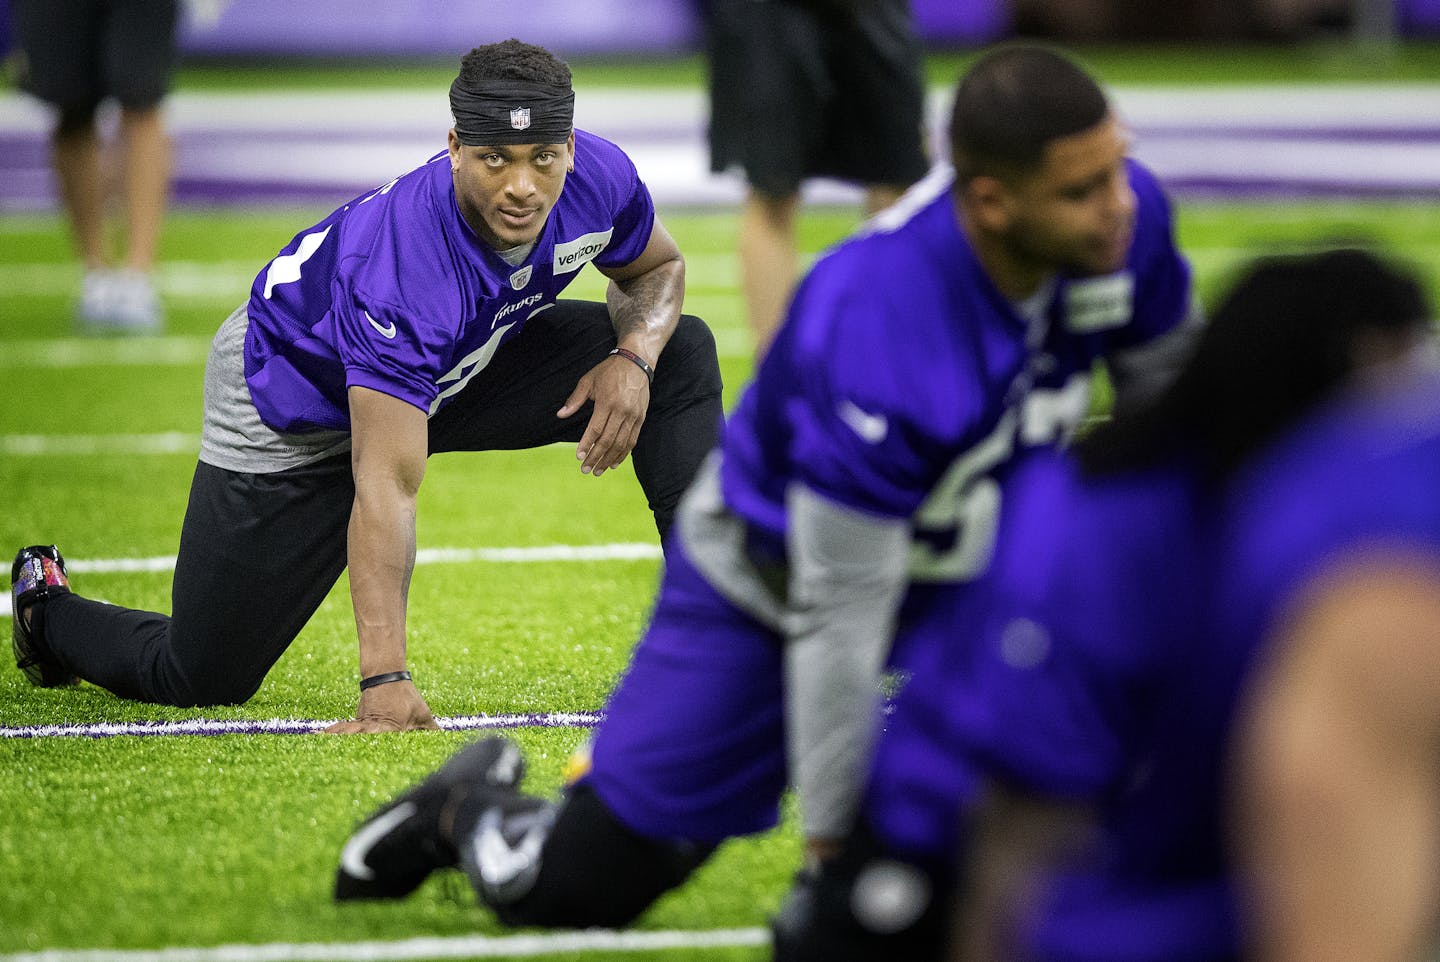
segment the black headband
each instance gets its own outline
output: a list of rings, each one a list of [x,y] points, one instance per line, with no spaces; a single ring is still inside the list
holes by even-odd
[[[518,81],[486,82],[473,87],[464,85],[458,77],[450,87],[450,102],[457,138],[465,146],[562,143],[568,138],[573,128],[574,92],[569,86]]]

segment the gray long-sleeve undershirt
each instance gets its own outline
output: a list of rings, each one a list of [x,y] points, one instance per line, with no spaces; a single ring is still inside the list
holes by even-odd
[[[894,636],[894,619],[906,587],[910,540],[908,520],[873,517],[828,500],[797,484],[787,492],[788,542],[790,561],[789,600],[784,617],[786,712],[790,766],[802,802],[802,827],[807,838],[843,838],[852,826],[877,730],[880,673]]]
[[[711,454],[681,504],[677,522],[692,562],[723,595],[786,639],[784,656],[785,710],[791,780],[800,791],[803,829],[810,838],[839,838],[851,827],[877,729],[880,672],[894,635],[894,617],[908,582],[909,524],[906,519],[883,519],[848,509],[796,484],[787,499],[789,533],[787,585],[778,593],[745,554],[745,522],[726,509],[719,489],[719,454]]]

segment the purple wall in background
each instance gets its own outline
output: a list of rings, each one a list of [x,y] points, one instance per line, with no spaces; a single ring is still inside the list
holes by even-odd
[[[1004,0],[911,0],[918,28],[925,39],[933,43],[952,44],[973,44],[996,39],[1007,33],[1010,25],[1009,4]]]
[[[181,38],[182,49],[189,53],[358,55],[362,54],[449,54],[515,36],[544,45],[563,55],[593,52],[684,49],[698,33],[698,14],[690,0],[535,0],[519,3],[490,0],[377,0],[362,4],[349,0],[202,0],[189,6]]]
[[[701,31],[696,0],[533,0],[517,3],[501,0],[373,0],[359,5],[352,0],[188,0],[180,43],[186,54],[305,55],[445,55],[481,43],[517,36],[539,42],[564,55],[612,52],[661,52],[695,50]],[[912,0],[917,23],[925,40],[936,45],[978,44],[1004,36],[1010,27],[1009,0]],[[1440,0],[1396,0],[1396,22],[1404,36],[1440,38]],[[9,47],[11,0],[0,0],[0,54]]]
[[[564,55],[618,51],[683,51],[697,48],[702,30],[697,0],[533,0],[527,4],[489,0],[388,0],[359,4],[346,0],[203,0],[189,5],[182,31],[181,47],[186,53],[259,55],[284,54],[443,54],[516,35],[551,48]],[[1002,36],[1008,25],[1007,0],[912,0],[918,24],[927,41],[950,44],[976,43]]]
[[[1397,0],[1397,21],[1402,32],[1407,35],[1432,37],[1440,35],[1440,0]]]

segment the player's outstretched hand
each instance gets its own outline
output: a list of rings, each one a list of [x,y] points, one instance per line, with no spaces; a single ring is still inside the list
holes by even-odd
[[[650,396],[649,382],[644,372],[630,360],[616,356],[608,358],[584,375],[557,415],[563,418],[575,415],[588,399],[594,401],[593,413],[576,450],[582,473],[599,475],[623,462],[635,445],[647,413]]]
[[[398,681],[373,687],[361,692],[355,720],[338,722],[325,729],[325,733],[346,734],[391,732],[439,728],[423,698],[411,681]]]

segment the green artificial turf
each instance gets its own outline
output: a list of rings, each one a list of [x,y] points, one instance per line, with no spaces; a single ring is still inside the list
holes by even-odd
[[[357,821],[474,736],[449,732],[343,738],[302,735],[0,739],[0,879],[0,954],[62,949],[212,946],[229,943],[350,941],[502,932],[458,881],[435,879],[402,904],[336,906],[328,894],[339,848]],[[77,278],[61,226],[54,217],[0,217],[0,439],[24,435],[198,434],[203,346],[225,313],[244,296],[251,276],[316,210],[252,213],[176,210],[166,226],[162,278],[170,320],[166,339],[95,343],[70,336],[70,283]],[[651,603],[659,562],[649,561],[430,564],[417,567],[411,598],[410,649],[417,680],[438,715],[597,711],[625,663]],[[419,546],[456,548],[653,543],[653,526],[628,466],[598,479],[582,477],[567,445],[524,452],[444,456],[432,462],[421,496]],[[0,455],[0,547],[54,539],[73,560],[163,557],[174,554],[194,454]],[[355,641],[344,579],[249,704],[225,709],[181,710],[123,702],[92,686],[64,691],[32,690],[15,670],[0,672],[0,726],[139,720],[341,718],[354,709]],[[1440,224],[1425,204],[1184,205],[1176,222],[1204,296],[1213,297],[1245,257],[1362,236],[1422,265],[1431,290],[1440,290]],[[641,928],[689,930],[760,927],[779,901],[798,859],[793,814],[780,831],[730,844],[692,882],[663,900],[641,920]],[[751,371],[733,256],[734,214],[661,212],[690,259],[690,307],[709,319],[721,344],[730,403]],[[76,574],[78,589],[122,604],[168,610],[168,572]],[[516,732],[532,763],[531,788],[553,791],[565,759],[587,731],[573,728]],[[854,212],[821,210],[804,215],[804,245],[813,252],[839,238],[856,221]],[[763,949],[604,954],[605,959],[762,959]],[[152,349],[169,361],[120,365],[105,359]],[[49,364],[57,346],[92,358],[82,367]],[[577,296],[599,296],[601,285],[589,271],[576,286]]]
[[[1222,51],[1209,44],[1080,44],[1068,48],[1107,83],[1125,85],[1205,85],[1335,83],[1339,82],[1434,83],[1440,76],[1440,42],[1429,40],[1375,46],[1331,39],[1283,44],[1227,44]],[[255,85],[317,89],[352,89],[356,87],[447,89],[456,71],[461,48],[454,57],[376,59],[334,58],[309,61],[192,57],[184,63],[178,79],[178,89],[247,89]],[[578,89],[593,87],[703,86],[707,76],[706,59],[693,52],[679,51],[674,54],[619,57],[578,56],[569,59]],[[925,56],[925,73],[931,85],[951,85],[977,53],[975,46],[934,47]]]
[[[0,888],[0,952],[69,947],[148,948],[171,945],[368,940],[502,932],[455,872],[437,875],[405,902],[335,904],[330,897],[339,850],[358,821],[439,764],[471,736],[448,732],[347,738],[306,736],[36,740],[0,746],[6,778],[0,785],[0,802],[7,813],[27,813],[0,836],[0,861],[8,884]],[[753,927],[773,910],[795,855],[793,838],[777,833],[729,846],[688,886],[657,904],[644,923],[649,928]],[[533,768],[525,787],[542,794],[557,790],[560,763],[586,736],[581,730],[529,731],[517,736]]]

